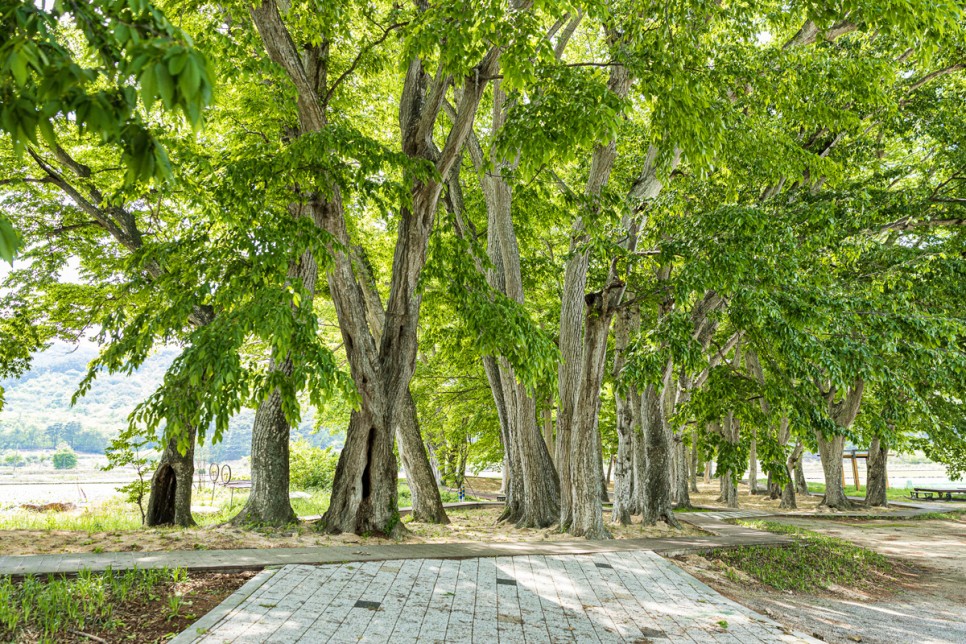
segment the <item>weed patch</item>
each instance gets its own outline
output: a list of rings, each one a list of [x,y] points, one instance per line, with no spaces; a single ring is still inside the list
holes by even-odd
[[[794,537],[793,543],[782,547],[767,547],[755,546],[713,551],[707,557],[718,560],[775,589],[808,592],[828,589],[833,586],[874,590],[880,590],[897,584],[894,576],[896,564],[881,554],[846,541],[789,525],[764,521],[739,521],[741,525]]]

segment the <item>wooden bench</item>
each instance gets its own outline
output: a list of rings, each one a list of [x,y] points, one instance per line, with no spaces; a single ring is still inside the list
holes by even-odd
[[[927,488],[915,487],[910,494],[910,498],[930,500],[954,500],[952,495],[961,495],[966,496],[966,488],[940,489],[942,488]]]

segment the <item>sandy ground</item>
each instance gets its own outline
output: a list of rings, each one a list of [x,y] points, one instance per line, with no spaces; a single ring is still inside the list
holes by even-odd
[[[774,519],[851,541],[889,556],[905,564],[897,590],[876,595],[849,589],[833,588],[819,596],[768,589],[749,580],[738,584],[729,580],[709,560],[694,556],[678,561],[682,566],[728,596],[781,622],[791,628],[809,633],[833,643],[867,642],[887,644],[947,642],[961,644],[966,641],[966,520],[945,521],[935,520],[889,520],[802,518]]]
[[[377,537],[362,537],[355,535],[325,535],[314,530],[312,524],[304,524],[296,528],[277,530],[246,530],[229,526],[189,529],[150,529],[134,531],[103,532],[24,530],[0,530],[0,555],[44,554],[98,552],[298,547],[355,544],[385,544],[398,542]],[[543,529],[518,529],[511,525],[496,522],[501,508],[492,507],[449,512],[451,523],[447,526],[413,523],[406,523],[410,533],[401,543],[439,543],[477,541],[496,542],[519,541],[566,540],[574,538],[553,528]],[[702,534],[699,530],[686,525],[679,531],[662,524],[645,528],[637,523],[630,526],[610,526],[614,538],[653,538],[675,536],[690,536]]]

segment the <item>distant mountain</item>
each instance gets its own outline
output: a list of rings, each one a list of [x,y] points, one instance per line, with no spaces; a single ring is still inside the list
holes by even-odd
[[[136,405],[149,396],[162,381],[165,371],[178,354],[177,348],[165,348],[150,357],[135,374],[129,376],[100,373],[90,391],[71,408],[70,401],[86,371],[89,363],[99,353],[96,345],[86,342],[76,346],[58,342],[45,351],[34,356],[31,369],[20,378],[0,380],[4,393],[5,404],[0,412],[0,450],[39,449],[52,447],[61,441],[70,442],[77,451],[101,453],[111,438],[127,425],[127,418]],[[207,457],[216,460],[234,460],[250,454],[251,430],[254,414],[252,410],[243,410],[231,420],[228,431],[219,444],[203,448]],[[312,432],[313,415],[307,412],[301,425],[292,434],[320,446],[340,446],[342,437]]]

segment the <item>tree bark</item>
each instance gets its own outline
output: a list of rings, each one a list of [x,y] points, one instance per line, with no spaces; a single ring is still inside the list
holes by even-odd
[[[412,497],[412,515],[413,521],[430,523],[445,524],[449,523],[421,435],[414,401],[407,388],[401,411],[397,418],[396,433],[400,457]]]
[[[445,512],[436,479],[420,432],[416,406],[407,387],[396,421],[395,432],[400,458],[412,496],[412,519],[417,522],[448,524],[449,520]],[[370,330],[377,342],[381,340],[385,323],[385,311],[372,274],[361,248],[355,247],[355,267],[359,285],[365,297],[365,308]]]
[[[191,505],[194,469],[195,430],[191,428],[188,439],[188,447],[183,455],[178,449],[177,439],[172,438],[168,442],[152,478],[147,511],[145,515],[145,525],[149,527],[168,525],[175,525],[189,527],[196,525],[191,512]]]
[[[664,417],[665,396],[653,385],[647,385],[642,400],[642,420],[646,458],[645,481],[643,493],[642,525],[654,525],[659,519],[675,527],[680,527],[673,513],[670,472],[673,451],[671,445],[672,440]],[[667,370],[663,384],[664,389],[671,386],[671,372]]]
[[[689,493],[689,481],[688,450],[682,436],[676,436],[674,440],[674,446],[675,460],[677,464],[675,468],[675,492],[674,496],[675,506],[679,508],[692,508]]]
[[[729,508],[739,508],[737,490],[735,480],[740,477],[740,473],[735,472],[729,469],[722,475],[722,500]],[[733,412],[728,412],[722,429],[724,434],[725,440],[733,444],[737,443],[739,439],[740,425],[738,419],[735,418]]]
[[[751,495],[755,495],[759,493],[758,480],[758,467],[757,458],[756,439],[753,437],[750,443],[749,464],[749,486]]]
[[[618,445],[614,471],[614,492],[612,521],[625,526],[631,523],[631,515],[639,513],[635,490],[635,434],[639,432],[638,413],[640,396],[631,384],[624,393],[619,386],[615,392],[616,422]],[[614,379],[619,383],[631,334],[636,332],[640,325],[640,317],[638,309],[634,306],[628,306],[621,309],[617,314],[614,326],[615,349],[614,364]]]
[[[611,320],[624,292],[624,283],[612,280],[603,293],[591,293],[586,296],[586,321],[581,383],[573,428],[574,447],[571,464],[572,494],[572,520],[568,531],[575,536],[583,536],[589,539],[608,539],[611,534],[604,528],[600,484],[603,479],[601,444],[598,424],[601,401],[600,391],[606,368],[606,349]]]
[[[821,506],[843,510],[852,509],[853,503],[846,497],[842,483],[844,435],[838,434],[827,437],[819,431],[815,431],[826,484],[825,493]],[[838,427],[847,429],[855,419],[859,411],[864,385],[863,379],[857,379],[854,385],[848,389],[841,401],[835,401],[835,388],[831,389],[827,395],[829,407],[829,414]]]
[[[290,439],[290,428],[282,409],[282,398],[278,390],[274,390],[258,407],[253,424],[252,435],[251,470],[252,486],[248,499],[242,509],[231,521],[236,525],[270,525],[281,526],[297,521],[297,517],[291,505],[289,494],[290,476],[289,461]]]
[[[795,489],[796,493],[805,496],[809,496],[810,492],[809,492],[806,478],[804,472],[803,459],[800,455],[795,464],[794,475]],[[801,445],[800,441],[797,446],[797,447]]]
[[[865,504],[870,507],[884,507],[888,506],[887,487],[887,471],[888,445],[884,444],[879,437],[874,437],[871,442],[867,462],[867,476]]]
[[[796,484],[794,479],[795,473],[800,464],[803,448],[799,441],[789,455],[786,462],[786,468],[788,479],[782,490],[780,508],[789,509],[797,509],[796,488]]]
[[[699,463],[698,442],[698,433],[696,429],[692,433],[692,444],[690,453],[689,472],[689,491],[693,493],[698,493],[699,489],[697,483],[697,472]]]

